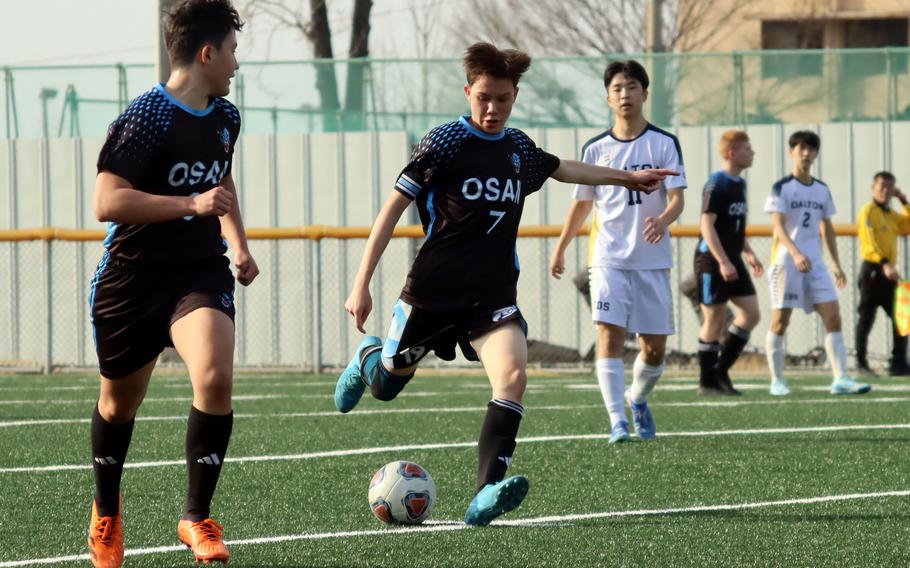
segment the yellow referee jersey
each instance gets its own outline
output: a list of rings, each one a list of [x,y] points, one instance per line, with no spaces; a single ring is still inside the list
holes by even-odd
[[[899,213],[872,201],[864,206],[861,210],[857,222],[857,227],[861,248],[861,255],[863,260],[875,263],[881,263],[885,260],[894,263],[896,259],[897,249],[897,235],[910,233],[910,205],[903,205],[903,213]]]

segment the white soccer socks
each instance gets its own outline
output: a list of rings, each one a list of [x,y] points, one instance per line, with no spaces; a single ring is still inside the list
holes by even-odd
[[[596,360],[596,373],[602,396],[610,418],[611,426],[615,425],[618,421],[626,421],[624,406],[624,394],[625,384],[623,360],[619,358],[602,358]]]
[[[825,350],[832,369],[833,380],[836,381],[846,376],[847,363],[846,365],[846,351],[842,332],[828,332],[825,337]]]
[[[655,366],[647,364],[642,358],[640,353],[636,358],[633,367],[633,379],[630,391],[630,399],[637,404],[645,403],[647,395],[651,393],[662,374],[665,368],[665,363]]]
[[[782,378],[782,373],[784,365],[784,337],[776,334],[769,330],[767,333],[765,341],[765,347],[769,370],[771,371],[772,377],[772,381]]]

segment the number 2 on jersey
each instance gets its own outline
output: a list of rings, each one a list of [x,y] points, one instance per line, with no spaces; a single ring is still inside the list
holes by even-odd
[[[802,223],[802,227],[806,228],[810,228],[809,222],[811,218],[811,215],[809,211],[805,212],[804,211],[804,215]]]
[[[506,215],[506,211],[502,210],[490,210],[489,215],[496,218],[486,233],[486,234],[490,234],[495,227],[502,219]]]

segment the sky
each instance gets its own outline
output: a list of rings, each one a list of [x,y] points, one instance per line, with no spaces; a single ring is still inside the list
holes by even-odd
[[[96,63],[152,63],[155,56],[156,0],[0,0],[4,7],[4,16],[0,22],[0,65],[28,65]],[[435,9],[441,22],[465,0],[373,0],[371,49],[376,57],[413,57],[417,47],[411,33],[411,9]],[[241,60],[295,60],[311,58],[310,46],[294,31],[273,32],[272,26],[265,22],[254,21],[240,37],[239,56]],[[345,55],[349,40],[349,22],[354,0],[328,0],[336,55]],[[458,55],[459,50],[440,47],[432,55]],[[295,7],[308,4],[308,0],[284,0],[287,5]],[[235,5],[242,7],[246,0],[235,0]]]

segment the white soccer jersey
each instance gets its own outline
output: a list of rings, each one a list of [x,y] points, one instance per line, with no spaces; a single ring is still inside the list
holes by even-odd
[[[821,181],[814,178],[808,186],[791,175],[775,183],[765,205],[765,213],[783,213],[785,217],[785,228],[791,239],[802,254],[806,256],[813,264],[823,262],[822,244],[819,230],[822,220],[832,217],[836,211],[829,188]],[[794,264],[788,249],[774,239],[772,246],[771,264]]]
[[[667,189],[684,189],[687,185],[679,142],[674,135],[649,124],[642,134],[631,140],[617,139],[610,130],[592,139],[584,146],[582,162],[631,171],[653,168],[667,168],[679,171],[679,176],[667,178],[659,190],[648,194],[613,185],[597,186],[577,185],[573,194],[576,200],[594,201],[594,213],[589,251],[589,265],[644,270],[672,268],[672,249],[668,232],[658,244],[646,243],[643,233],[647,217],[660,215],[667,206]]]

